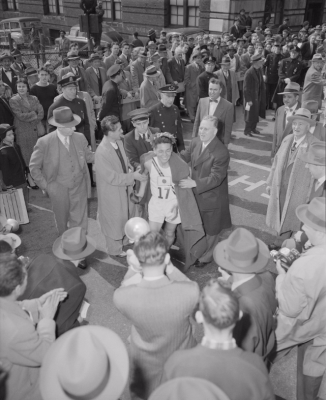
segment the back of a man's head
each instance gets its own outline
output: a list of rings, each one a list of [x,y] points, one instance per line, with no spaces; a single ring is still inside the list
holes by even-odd
[[[18,285],[22,285],[26,275],[26,271],[22,263],[14,254],[10,254],[5,256],[0,257],[0,297],[6,297],[10,295]]]
[[[218,281],[212,280],[204,287],[201,293],[199,304],[199,308],[203,316],[206,323],[220,330],[226,329],[234,325],[239,318],[239,303],[237,299],[230,289],[223,287]]]
[[[166,240],[160,233],[156,232],[150,232],[140,238],[138,242],[134,246],[134,251],[142,267],[146,267],[162,265],[164,263],[165,257],[168,251],[168,244]]]

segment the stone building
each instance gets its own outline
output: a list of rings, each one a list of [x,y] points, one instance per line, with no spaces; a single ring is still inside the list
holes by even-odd
[[[270,26],[279,25],[285,16],[290,18],[290,26],[298,30],[304,20],[308,20],[314,25],[320,24],[326,19],[325,12],[325,0],[103,0],[103,7],[105,11],[105,21],[111,25],[127,39],[131,37],[133,32],[138,31],[140,37],[144,37],[149,29],[153,28],[159,33],[162,28],[169,29],[188,27],[192,28],[197,27],[210,33],[219,33],[229,30],[241,8],[251,12],[254,28],[259,20],[268,21]],[[0,19],[4,19],[19,16],[31,16],[40,18],[46,35],[54,38],[58,36],[60,28],[68,31],[74,25],[78,24],[78,17],[81,13],[79,6],[79,0],[0,0]]]

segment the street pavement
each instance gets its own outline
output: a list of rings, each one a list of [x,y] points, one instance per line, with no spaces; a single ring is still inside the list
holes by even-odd
[[[262,134],[251,138],[243,135],[244,126],[243,111],[242,107],[236,107],[236,121],[233,126],[232,141],[229,147],[231,159],[228,177],[232,228],[221,233],[221,239],[227,238],[231,231],[240,226],[250,230],[254,235],[268,244],[273,242],[273,232],[269,230],[265,224],[265,219],[268,201],[268,196],[265,191],[267,178],[271,169],[270,156],[272,137],[274,127],[271,112],[267,111],[267,117],[257,125]],[[86,299],[90,304],[86,319],[91,324],[103,325],[109,327],[118,333],[127,344],[127,339],[130,333],[130,324],[115,308],[112,301],[113,292],[119,286],[122,279],[127,270],[126,260],[108,256],[105,252],[105,241],[96,222],[97,201],[96,196],[96,189],[92,189],[92,197],[89,201],[89,234],[97,240],[97,250],[88,260],[89,267],[85,270],[79,270],[81,277],[87,285]],[[29,211],[30,223],[21,227],[20,235],[22,239],[22,245],[18,250],[18,254],[33,257],[43,252],[50,252],[54,241],[57,236],[49,199],[43,196],[40,190],[30,190]],[[276,394],[290,400],[295,400],[295,387],[296,383],[295,374],[296,352],[292,352],[272,368],[271,375]],[[192,267],[187,273],[190,279],[195,280],[202,287],[212,278],[218,277],[216,263],[212,263],[205,268],[200,270]],[[184,259],[182,249],[171,251],[172,258],[175,265],[181,267]],[[184,138],[187,145],[191,141],[192,125],[189,120],[184,119]],[[199,340],[202,334],[201,327],[196,327],[196,334]],[[268,266],[271,271],[275,273],[275,267],[272,260]],[[126,391],[124,398],[129,398]]]

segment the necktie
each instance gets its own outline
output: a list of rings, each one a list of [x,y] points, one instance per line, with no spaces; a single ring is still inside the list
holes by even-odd
[[[219,101],[210,99],[210,102],[214,102],[217,103]]]
[[[64,144],[64,145],[68,151],[69,153],[69,144],[68,137],[65,137]]]
[[[292,145],[290,151],[291,149],[291,154],[294,150],[295,151],[297,145],[298,144],[294,141]]]

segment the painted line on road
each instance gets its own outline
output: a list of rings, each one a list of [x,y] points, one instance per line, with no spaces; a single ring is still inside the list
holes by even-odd
[[[270,195],[263,193],[262,192],[261,196],[266,198],[269,199],[270,199]]]
[[[27,204],[35,208],[40,210],[49,212],[53,213],[53,211],[39,206],[35,205],[31,203],[29,203]]]
[[[232,158],[231,157],[231,161],[235,162],[252,167],[259,169],[260,169],[271,172],[271,168],[257,164],[249,162],[250,161],[240,160],[239,160]]]

